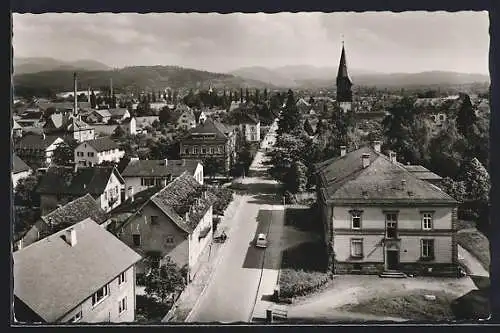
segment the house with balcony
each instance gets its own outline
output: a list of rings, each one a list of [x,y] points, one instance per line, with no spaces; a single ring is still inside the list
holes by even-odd
[[[458,202],[436,186],[397,162],[396,155],[391,152],[388,157],[380,152],[380,144],[376,144],[372,147],[365,147],[349,152],[343,147],[341,156],[316,164],[317,180],[317,196],[321,219],[324,227],[325,244],[328,251],[334,274],[382,274],[387,271],[402,274],[430,274],[445,275],[456,274],[458,262],[456,228]]]
[[[104,211],[108,212],[122,203],[122,194],[125,182],[115,167],[109,166],[79,167],[75,164],[75,168],[70,167],[56,166],[49,167],[45,173],[41,178],[35,191],[40,195],[40,207],[42,216],[47,214],[59,207],[77,198],[89,193]]]
[[[14,150],[17,156],[23,160],[27,164],[34,169],[51,165],[54,152],[59,145],[65,144],[64,140],[60,137],[56,135],[49,135],[41,134],[41,135],[30,133],[21,138],[14,146]]]
[[[235,163],[236,155],[236,134],[234,128],[229,128],[221,123],[211,119],[207,119],[204,123],[199,125],[195,128],[190,130],[187,136],[180,141],[180,155],[182,159],[190,159],[203,160],[207,158],[213,158],[220,161],[224,167],[224,171],[228,172]]]
[[[216,197],[210,193],[195,179],[186,171],[151,197],[118,229],[117,236],[124,242],[144,257],[153,258],[153,265],[158,266],[168,257],[176,263],[178,267],[188,269],[188,281],[193,279],[201,263],[200,258],[207,250],[212,238],[212,221],[213,207]],[[138,265],[138,272],[146,272],[150,267],[147,262],[143,262]]]
[[[19,181],[20,180],[27,177],[32,173],[32,169],[21,159],[14,153],[12,156],[12,164],[11,175],[13,190],[15,189]]]
[[[125,187],[127,191],[127,197],[145,190],[151,187],[164,187],[172,180],[186,172],[193,177],[202,185],[204,177],[202,163],[198,160],[170,160],[166,159],[158,160],[141,160],[137,158],[132,158],[121,174],[125,182]]]
[[[125,153],[116,142],[115,142],[109,137],[103,137],[86,141],[79,144],[74,151],[74,160],[77,165],[82,166],[92,166],[100,164],[106,161],[111,162],[118,163]]]
[[[14,317],[15,321],[25,323],[63,323],[67,324],[86,323],[125,323],[134,321],[136,305],[135,276],[135,265],[142,257],[135,252],[100,225],[88,218],[13,253]]]
[[[31,228],[22,233],[14,235],[14,249],[18,250],[59,231],[86,219],[90,218],[95,222],[105,228],[109,223],[107,215],[91,195],[87,194],[59,207],[46,215],[40,217]]]

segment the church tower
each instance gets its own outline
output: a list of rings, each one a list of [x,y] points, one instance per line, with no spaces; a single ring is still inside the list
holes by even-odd
[[[348,73],[344,44],[342,41],[342,48],[340,61],[338,71],[336,82],[337,90],[337,101],[339,105],[344,112],[351,111],[352,107],[352,91],[351,89],[352,85],[352,81]]]

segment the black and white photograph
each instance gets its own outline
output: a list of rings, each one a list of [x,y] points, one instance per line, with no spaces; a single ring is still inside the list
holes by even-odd
[[[481,322],[490,319],[490,206],[490,21],[488,11],[318,12],[243,13],[12,13],[11,162],[12,225],[11,244],[12,272],[12,326],[56,324],[217,325],[311,325],[350,323],[434,323]]]

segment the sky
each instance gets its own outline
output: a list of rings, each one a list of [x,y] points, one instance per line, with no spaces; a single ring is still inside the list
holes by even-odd
[[[420,12],[400,13],[382,12],[356,13],[313,13],[245,14],[241,13],[227,14],[168,13],[148,14],[125,13],[121,14],[104,13],[94,14],[77,13],[13,14],[13,45],[15,57],[48,57],[70,61],[85,59],[97,60],[113,67],[148,65],[172,65],[219,72],[227,72],[241,67],[260,66],[272,68],[288,65],[313,65],[319,67],[337,67],[340,54],[341,46],[344,39],[348,63],[351,68],[388,73],[401,72],[409,73],[433,70],[488,74],[489,32],[488,12]]]

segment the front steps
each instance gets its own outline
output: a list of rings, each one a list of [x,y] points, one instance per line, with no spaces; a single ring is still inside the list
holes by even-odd
[[[379,275],[379,277],[384,278],[407,278],[407,276],[405,273],[397,271],[384,271],[383,273]]]

